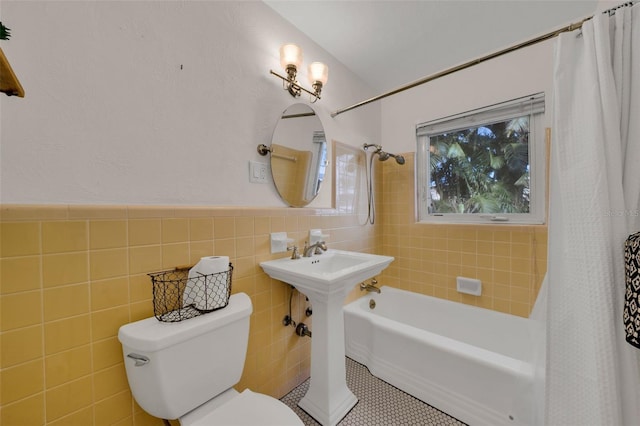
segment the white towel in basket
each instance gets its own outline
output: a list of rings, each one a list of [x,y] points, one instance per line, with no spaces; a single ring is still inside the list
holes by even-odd
[[[202,310],[211,310],[226,304],[227,289],[226,282],[226,277],[210,276],[210,275],[229,270],[229,256],[209,256],[207,257],[202,257],[198,263],[190,269],[183,297],[183,306],[194,305],[195,308]],[[215,284],[220,283],[220,285]]]

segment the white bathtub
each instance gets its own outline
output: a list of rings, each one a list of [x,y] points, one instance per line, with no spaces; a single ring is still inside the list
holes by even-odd
[[[345,306],[345,343],[347,356],[367,366],[372,374],[425,402],[471,425],[531,425],[533,417],[533,379],[531,334],[534,323],[527,319],[384,286],[379,294],[372,293]],[[370,309],[370,300],[375,300],[375,308]]]

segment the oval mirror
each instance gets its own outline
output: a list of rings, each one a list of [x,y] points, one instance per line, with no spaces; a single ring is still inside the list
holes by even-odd
[[[294,207],[304,207],[314,200],[318,194],[325,176],[326,166],[327,147],[324,129],[320,120],[313,109],[307,105],[299,103],[289,107],[284,111],[275,128],[270,148],[271,152],[270,164],[274,183],[279,194],[285,202]]]

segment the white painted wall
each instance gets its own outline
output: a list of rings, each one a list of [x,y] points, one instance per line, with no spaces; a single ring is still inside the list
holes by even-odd
[[[382,100],[382,145],[392,152],[416,152],[416,125],[436,119],[532,94],[542,92],[546,94],[545,128],[550,126],[552,114],[550,110],[553,72],[553,40],[537,44],[474,66]]]
[[[248,160],[269,161],[255,152],[259,143],[269,144],[278,117],[287,106],[297,101],[281,88],[281,81],[268,74],[270,69],[279,70],[278,47],[285,42],[295,42],[304,49],[305,64],[317,59],[329,64],[329,81],[323,91],[323,99],[314,105],[325,127],[327,138],[354,145],[380,142],[380,104],[372,105],[331,119],[330,112],[375,95],[351,72],[261,2],[218,1],[196,2],[73,2],[1,2],[2,22],[12,29],[12,38],[1,45],[26,91],[25,99],[0,96],[0,202],[31,204],[136,204],[284,206],[272,184],[251,184],[248,179]],[[325,182],[320,199],[312,206],[330,207],[330,182]],[[305,69],[298,79],[308,87]]]

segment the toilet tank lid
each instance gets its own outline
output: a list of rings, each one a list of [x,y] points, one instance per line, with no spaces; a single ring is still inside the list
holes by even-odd
[[[159,321],[154,317],[149,318],[123,325],[119,330],[118,337],[121,343],[131,349],[143,352],[154,352],[180,343],[208,331],[221,327],[250,315],[252,311],[251,299],[244,293],[237,293],[230,297],[228,305],[222,309],[186,320],[172,323]]]

